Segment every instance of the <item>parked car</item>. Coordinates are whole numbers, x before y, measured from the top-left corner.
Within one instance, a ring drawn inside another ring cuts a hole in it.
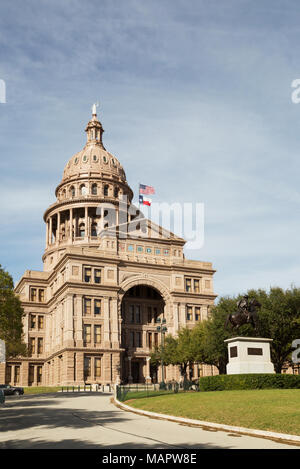
[[[4,384],[0,385],[0,391],[1,389],[4,393],[4,395],[23,395],[24,393],[24,388],[22,387],[17,387],[9,385],[2,385]]]

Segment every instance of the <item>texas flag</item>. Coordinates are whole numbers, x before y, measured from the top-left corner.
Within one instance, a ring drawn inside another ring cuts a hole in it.
[[[139,185],[139,194],[149,195],[150,194],[155,194],[155,191],[153,187],[151,186],[140,184]]]
[[[152,199],[149,198],[142,195],[139,195],[139,204],[150,206],[151,206]]]

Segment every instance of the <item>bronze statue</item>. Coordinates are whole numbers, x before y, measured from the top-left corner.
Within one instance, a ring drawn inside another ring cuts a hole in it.
[[[244,324],[249,323],[253,326],[256,332],[258,325],[258,318],[257,309],[261,308],[261,304],[255,299],[251,299],[250,302],[248,295],[244,295],[242,299],[237,302],[238,310],[236,313],[228,315],[225,324],[226,329],[230,322],[232,330],[234,329],[238,330],[240,326]]]

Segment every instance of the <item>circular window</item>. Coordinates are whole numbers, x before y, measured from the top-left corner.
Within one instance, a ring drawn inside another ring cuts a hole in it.
[[[84,155],[83,158],[83,162],[87,162],[88,160],[88,159],[87,155]]]
[[[98,159],[97,155],[93,155],[93,161],[96,162],[98,161]]]

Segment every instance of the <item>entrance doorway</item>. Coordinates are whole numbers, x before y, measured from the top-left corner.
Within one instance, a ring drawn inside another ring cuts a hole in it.
[[[131,375],[134,383],[144,383],[146,380],[146,371],[145,360],[138,358],[142,356],[149,356],[156,346],[158,346],[160,341],[160,335],[157,330],[158,325],[164,318],[165,303],[159,291],[152,287],[147,285],[138,285],[129,289],[123,297],[121,308],[122,320],[122,347],[126,352],[126,356],[131,358]],[[121,377],[123,382],[128,382],[128,366],[123,366]],[[157,381],[157,370],[153,367],[152,372],[152,379]]]

